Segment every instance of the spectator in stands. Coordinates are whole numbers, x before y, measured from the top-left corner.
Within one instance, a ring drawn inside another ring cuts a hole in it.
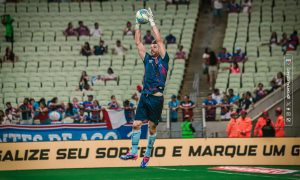
[[[218,69],[218,61],[214,51],[210,51],[208,66],[209,77],[210,81],[210,88],[209,88],[210,90],[214,89],[214,85],[216,80]]]
[[[80,78],[79,85],[79,89],[80,91],[87,90],[87,91],[92,90],[92,89],[89,84],[89,82],[88,84],[89,78],[86,72],[87,71],[82,71],[82,74]]]
[[[263,135],[262,131],[262,127],[265,126],[269,118],[269,114],[266,110],[264,111],[263,111],[261,116],[257,121],[254,131],[254,136],[257,137],[262,137]],[[274,125],[271,120],[271,124],[274,128]]]
[[[176,38],[172,33],[168,33],[170,34],[166,36],[165,39],[165,44],[175,44],[176,42]]]
[[[178,59],[186,59],[187,57],[186,56],[186,52],[182,49],[185,48],[181,45],[180,44],[178,51],[176,53],[175,58]]]
[[[240,69],[238,63],[236,62],[231,63],[233,64],[229,64],[231,65],[227,68],[225,67],[224,69],[229,69],[231,74],[239,74],[240,73]]]
[[[48,105],[48,111],[51,112],[55,111],[60,114],[60,117],[59,121],[61,121],[63,117],[64,116],[62,116],[65,111],[65,106],[63,102],[59,103],[58,100],[58,99],[59,98],[55,97],[51,99]]]
[[[275,137],[275,129],[273,125],[272,127],[272,123],[271,119],[268,119],[266,123],[262,128],[262,137]]]
[[[240,73],[240,69],[239,66],[237,62],[235,62],[231,65],[230,66],[230,73],[233,74],[239,74]]]
[[[80,108],[79,113],[79,114],[74,117],[74,123],[85,123],[89,121],[89,116],[85,114],[85,112],[84,108]]]
[[[244,1],[241,6],[242,6],[242,12],[246,13],[250,13],[251,11],[252,5],[251,0],[244,0]]]
[[[228,97],[229,96],[225,94],[224,96],[223,94],[223,99],[222,99],[220,104],[219,105],[221,108],[221,120],[228,120],[230,119],[230,115],[232,106],[232,104],[230,104]]]
[[[5,113],[3,119],[2,123],[0,124],[6,125],[13,124],[17,124],[18,123],[16,119],[13,119],[13,115],[11,114],[9,114]]]
[[[230,54],[232,53],[227,52],[227,49],[223,47],[221,51],[218,55],[218,61],[221,62],[230,62],[230,59],[232,55]]]
[[[122,45],[120,40],[117,40],[116,43],[115,47],[112,49],[112,54],[115,55],[124,55],[125,53],[128,49],[126,48]]]
[[[5,36],[6,42],[13,42],[13,35],[14,31],[13,30],[13,26],[12,24],[14,21],[11,17],[10,15],[3,15],[1,20],[2,23],[5,27]]]
[[[206,75],[206,80],[208,84],[209,82],[209,78],[208,67],[210,55],[210,51],[211,51],[209,47],[206,47],[204,53],[202,57],[203,59],[202,65],[203,69],[203,74]]]
[[[187,113],[192,121],[193,119],[193,110],[196,106],[194,102],[191,99],[190,101],[190,97],[187,95],[185,95],[183,99],[183,101],[181,101],[179,108],[181,109],[183,114],[182,117],[184,117]]]
[[[83,24],[83,21],[79,21],[78,23],[79,27],[75,30],[77,31],[79,36],[89,36],[90,35],[90,31],[88,27]]]
[[[37,113],[35,117],[34,118],[35,120],[39,120],[40,122],[40,124],[51,124],[51,120],[49,119],[48,112],[49,114],[48,109],[45,102],[44,101],[40,101],[39,104],[39,108],[37,109],[36,110]]]
[[[221,0],[213,0],[214,6],[213,5],[214,9],[214,12],[213,13],[215,17],[222,17],[223,4]]]
[[[35,103],[35,99],[34,98],[30,98],[29,101],[29,107],[32,112],[34,112],[34,111],[33,107]]]
[[[35,101],[32,106],[33,112],[34,112],[34,116],[32,117],[36,117],[38,114],[37,110],[40,108],[40,103],[42,103],[42,102],[46,104],[46,102],[45,98],[40,98],[40,100],[39,101]]]
[[[247,112],[246,110],[242,110],[240,114],[241,114],[241,116],[237,121],[237,127],[238,137],[241,138],[247,138],[251,137],[252,123],[252,121],[250,117],[247,117]]]
[[[230,104],[231,104],[239,100],[239,96],[234,94],[234,90],[233,89],[229,89],[228,91],[228,95]]]
[[[290,36],[290,38],[288,42],[287,52],[288,51],[292,51],[296,50],[298,45],[299,45],[299,38],[297,34],[297,33],[296,29]]]
[[[81,48],[80,54],[84,56],[88,56],[92,55],[92,50],[89,43],[87,42],[85,42],[83,46]]]
[[[215,121],[216,116],[217,100],[216,102],[213,98],[212,100],[212,95],[210,94],[208,94],[207,100],[206,98],[203,102],[203,108],[205,108],[205,117],[206,121]]]
[[[78,33],[76,29],[74,28],[72,23],[70,22],[69,21],[68,26],[63,33],[65,36],[78,36]]]
[[[287,49],[288,44],[289,40],[286,33],[284,33],[283,32],[282,37],[279,42],[279,44],[282,48],[282,50],[284,53]]]
[[[134,34],[134,30],[132,28],[132,24],[129,20],[126,24],[126,26],[123,31],[123,32],[124,37],[126,35],[133,35]]]
[[[219,89],[214,89],[212,94],[212,98],[218,103],[216,104],[220,104],[221,102],[222,97],[220,93]]]
[[[256,96],[255,95],[255,100],[253,101],[257,102],[261,99],[265,97],[267,94],[265,91],[264,86],[262,83],[258,83],[256,90],[255,89],[254,93]]]
[[[98,23],[96,23],[98,22],[94,23],[94,27],[92,28],[91,28],[90,32],[90,36],[99,37],[103,36],[103,32],[101,28],[100,28]]]
[[[276,122],[275,123],[275,132],[276,137],[283,137],[285,136],[284,127],[285,129],[285,124],[284,117],[282,115],[282,109],[279,107],[278,106],[275,110],[275,114],[277,118]]]
[[[86,111],[90,111],[92,109],[93,105],[93,95],[87,95],[88,99],[87,100],[82,102],[81,104],[80,102],[80,108],[83,108],[85,112]]]
[[[100,113],[102,109],[102,107],[100,105],[98,100],[94,100],[93,103],[91,110],[91,122],[98,123],[99,123],[101,119],[100,114]]]
[[[171,122],[177,122],[178,120],[178,111],[180,104],[180,103],[177,99],[176,95],[172,95],[171,98],[171,102],[170,100],[168,104],[169,110],[170,123]]]
[[[131,99],[135,101],[137,106],[138,104],[138,102],[140,98],[143,87],[142,85],[137,85],[136,88],[136,92],[132,95]]]
[[[88,98],[87,100],[80,103],[80,109],[82,109],[86,112],[88,119],[85,120],[90,120],[91,118],[91,112],[93,108],[93,95],[89,95],[87,96]]]
[[[269,42],[269,43],[271,46],[276,45],[278,45],[277,33],[276,32],[272,32]]]
[[[18,58],[10,48],[11,47],[6,47],[5,53],[3,57],[3,62],[10,62],[14,63],[14,62],[18,61]]]
[[[190,0],[165,0],[167,5],[169,5],[174,4],[172,5],[181,4],[189,4],[190,2]]]
[[[111,80],[117,81],[118,77],[114,72],[112,68],[110,66],[107,70],[107,75],[103,75],[101,78],[101,80],[106,81],[104,82],[108,81],[112,81]]]
[[[242,52],[242,50],[239,46],[238,48],[237,46],[236,51],[237,52],[233,53],[232,60],[234,62],[243,62],[247,60],[246,54]]]
[[[16,124],[14,123],[18,120],[19,116],[18,111],[16,108],[12,107],[11,102],[6,102],[6,106],[5,113],[6,118],[7,118],[13,123],[11,124]]]
[[[121,108],[120,104],[117,102],[115,95],[112,95],[111,97],[111,101],[108,105],[108,109],[117,110]]]
[[[0,109],[0,125],[4,125],[8,123],[9,125],[10,123],[10,121],[6,122],[5,119],[6,121],[5,114],[2,109],[1,111]]]
[[[277,74],[272,80],[274,83],[273,87],[275,88],[273,89],[278,89],[276,88],[280,87],[285,83],[286,79],[286,78],[282,72],[278,72]]]
[[[68,117],[72,118],[76,115],[78,111],[74,108],[73,104],[69,102],[69,104],[68,102],[66,107],[65,114],[65,118],[69,118]]]
[[[18,123],[14,123],[12,122],[17,122],[12,119],[12,115],[11,114],[7,114],[5,113],[3,120],[4,121],[0,124],[6,125],[11,124],[16,124]]]
[[[244,93],[243,92],[242,97],[239,101],[239,112],[242,110],[248,110],[250,106],[252,103],[251,101],[248,93]]]
[[[270,84],[271,88],[268,90],[268,93],[272,93],[273,92],[278,88],[274,80],[272,80],[271,82],[270,80]]]
[[[132,123],[135,117],[135,110],[136,108],[133,103],[132,104],[129,100],[125,100],[123,103],[123,105],[125,116],[127,123]]]
[[[98,56],[99,55],[103,55],[107,53],[108,51],[108,46],[106,45],[104,45],[104,41],[102,40],[101,39],[99,45],[94,46],[94,47],[93,51],[94,55]]]
[[[79,112],[80,106],[79,100],[75,97],[72,99],[72,103],[74,111],[76,114]]]
[[[247,91],[246,94],[247,98],[251,101],[251,103],[255,102],[253,100],[252,93],[249,91]]]
[[[24,98],[23,104],[20,105],[19,108],[18,108],[21,113],[21,120],[22,118],[21,124],[32,124],[32,118],[31,111],[32,113],[30,106],[29,100],[28,98]]]
[[[235,0],[231,0],[228,4],[228,9],[229,13],[239,13],[241,9],[241,7],[238,3],[237,4]]]
[[[144,42],[144,44],[150,44],[155,40],[153,36],[152,37],[151,32],[152,31],[148,30],[147,29],[146,34],[143,38]]]
[[[239,137],[239,132],[238,134],[237,127],[238,113],[235,111],[234,111],[230,113],[231,118],[226,128],[226,132],[228,137],[231,138],[235,138]]]

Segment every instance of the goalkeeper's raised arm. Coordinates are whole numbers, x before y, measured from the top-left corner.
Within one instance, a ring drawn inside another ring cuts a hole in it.
[[[135,43],[137,47],[139,55],[143,61],[146,53],[146,51],[145,46],[143,44],[141,40],[141,23],[140,25],[136,19],[135,32]]]
[[[164,59],[166,52],[165,46],[163,42],[163,39],[162,39],[159,31],[154,21],[154,17],[152,12],[150,7],[149,9],[148,7],[148,10],[149,22],[152,28],[152,30],[154,34],[156,41],[157,44],[159,48],[159,52],[160,56]]]

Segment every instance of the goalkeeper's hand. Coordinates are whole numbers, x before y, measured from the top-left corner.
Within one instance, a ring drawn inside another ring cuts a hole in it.
[[[135,30],[140,30],[141,29],[141,25],[137,20],[136,18]]]
[[[151,26],[155,26],[155,24],[153,14],[150,7],[148,9],[148,15],[149,21]]]

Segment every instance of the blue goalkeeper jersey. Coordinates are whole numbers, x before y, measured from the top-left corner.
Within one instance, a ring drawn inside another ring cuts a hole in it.
[[[155,61],[155,57],[151,56],[150,54],[146,53],[144,60],[145,74],[144,73],[143,85],[143,89],[142,94],[153,94],[157,92],[159,92],[163,93],[165,86],[167,76],[169,59],[169,57],[167,51],[164,58],[162,58],[159,54],[158,58],[158,62],[156,65]]]

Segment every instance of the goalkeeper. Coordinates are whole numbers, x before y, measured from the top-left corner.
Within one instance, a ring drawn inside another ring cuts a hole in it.
[[[163,40],[160,35],[158,28],[156,27],[151,9],[149,7],[148,12],[148,16],[149,20],[155,39],[151,44],[150,53],[147,53],[145,47],[142,43],[141,38],[141,25],[136,20],[135,31],[135,41],[138,51],[140,58],[143,60],[145,71],[143,82],[143,88],[133,125],[132,135],[131,139],[132,143],[132,148],[130,152],[125,155],[120,157],[121,159],[126,160],[130,159],[135,160],[137,159],[138,147],[139,142],[141,133],[141,126],[143,121],[148,120],[149,126],[149,132],[147,148],[142,161],[139,167],[145,168],[148,164],[156,137],[156,128],[160,120],[163,107],[164,98],[163,97],[163,91],[164,91],[168,68],[169,57],[164,45]]]

